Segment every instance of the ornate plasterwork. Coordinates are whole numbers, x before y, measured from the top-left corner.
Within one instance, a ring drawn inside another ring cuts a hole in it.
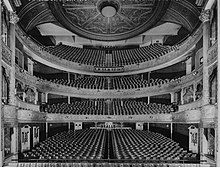
[[[148,61],[137,64],[128,65],[124,66],[124,72],[116,73],[103,73],[100,75],[110,76],[114,76],[132,74],[136,74],[163,68],[163,67],[171,65],[170,61],[172,61],[172,65],[173,64],[178,62],[178,58],[180,59],[187,56],[185,54],[194,47],[194,44],[198,42],[201,38],[202,36],[202,24],[191,36],[184,41],[178,45],[176,50],[168,53],[158,58]],[[72,72],[91,75],[95,75],[97,74],[94,70],[94,66],[92,65],[79,64],[77,63],[58,58],[51,54],[42,50],[40,46],[39,46],[30,38],[23,32],[19,26],[16,26],[16,35],[19,40],[23,43],[26,49],[25,50],[29,52],[27,53],[32,53],[31,56],[36,56],[34,59],[45,64],[46,62],[48,65],[52,64],[51,67],[55,67],[55,68],[67,71]],[[174,63],[173,60],[177,60]]]
[[[11,65],[11,51],[8,46],[6,46],[3,42],[2,45],[2,57],[3,61],[9,65]]]
[[[200,17],[199,18],[203,23],[210,20],[211,12],[211,10],[209,9],[205,10],[204,9],[201,13]]]
[[[19,20],[19,19],[16,13],[14,12],[10,12],[10,16],[9,14],[10,19],[9,22],[13,24],[16,24]]]
[[[179,79],[171,81],[168,83],[160,85],[156,85],[144,88],[133,89],[115,90],[103,90],[78,88],[67,86],[62,85],[43,80],[33,76],[25,72],[19,71],[19,67],[16,67],[16,78],[18,79],[27,85],[36,87],[39,91],[44,92],[62,95],[68,95],[76,97],[89,98],[123,98],[151,96],[156,95],[159,91],[161,95],[162,94],[176,91],[182,87],[189,86],[193,84],[195,80],[200,80],[202,76],[202,69],[199,69],[197,73],[193,72],[190,74]]]
[[[168,6],[170,0],[163,1],[161,0],[131,0],[127,1],[113,0],[95,0],[89,1],[83,0],[77,1],[58,1],[60,2],[54,1],[49,4],[50,8],[57,20],[70,30],[75,33],[88,38],[99,40],[103,40],[107,41],[114,40],[119,40],[129,38],[138,35],[143,32],[146,31],[158,22],[165,12]],[[106,17],[102,14],[101,10],[102,6],[108,5],[109,2],[109,6],[113,6],[117,12],[114,16],[110,17]]]

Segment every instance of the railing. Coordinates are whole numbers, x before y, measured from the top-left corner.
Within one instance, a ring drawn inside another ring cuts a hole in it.
[[[41,106],[37,105],[30,103],[25,102],[21,100],[17,97],[17,105],[18,107],[23,109],[36,111],[40,111],[40,107]]]
[[[11,65],[11,57],[12,53],[9,47],[2,41],[2,60],[9,65]]]
[[[177,63],[177,60],[183,58],[186,53],[194,47],[195,43],[199,41],[202,36],[202,26],[200,26],[195,32],[180,44],[176,46],[178,48],[174,51],[172,51],[164,55],[159,58],[137,64],[125,65],[124,68],[124,72],[120,72],[122,73],[131,74],[140,73],[144,71],[150,71],[161,68],[171,65],[171,61],[176,61]],[[27,37],[25,33],[17,26],[16,28],[16,32],[18,36],[18,37],[28,49],[36,55],[36,57],[39,57],[45,61],[60,69],[71,71],[85,72],[89,74],[94,74],[94,66],[89,65],[70,62],[66,60],[55,57],[49,53],[42,50],[42,47],[37,45],[30,37]],[[114,73],[115,76],[118,73]]]
[[[66,86],[50,82],[50,81],[43,80],[34,76],[31,75],[26,72],[18,67],[16,67],[16,78],[25,83],[38,88],[43,92],[47,92],[56,94],[69,95],[69,94],[81,97],[97,98],[98,95],[101,98],[113,98],[117,97],[119,98],[138,97],[154,95],[160,91],[161,95],[163,93],[174,92],[179,89],[185,86],[187,86],[194,83],[195,79],[196,80],[202,79],[202,67],[200,67],[197,71],[193,71],[192,73],[177,79],[173,80],[168,83],[155,85],[156,86],[151,86],[143,88],[125,89],[116,90],[116,89],[111,90],[99,89],[89,89]]]
[[[21,162],[34,163],[32,162],[43,163],[86,163],[84,162],[89,163],[143,163],[141,164],[148,163],[155,163],[153,164],[160,163],[168,163],[172,164],[176,163],[181,164],[192,164],[204,162],[208,162],[205,160],[200,160],[196,159],[190,160],[164,160],[160,159],[156,160],[136,159],[96,159],[75,159],[27,159],[29,160],[22,159],[18,159],[19,164]]]
[[[178,112],[189,110],[196,109],[196,108],[200,108],[202,105],[202,99],[198,99],[200,100],[197,100],[193,102],[187,104],[179,105],[179,109]]]

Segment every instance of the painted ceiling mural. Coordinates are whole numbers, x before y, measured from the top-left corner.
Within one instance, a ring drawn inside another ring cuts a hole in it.
[[[82,0],[80,1],[52,2],[48,4],[50,4],[51,11],[58,20],[61,23],[71,31],[84,36],[88,37],[92,39],[101,40],[117,40],[126,39],[137,35],[146,31],[154,26],[163,15],[165,13],[169,3],[169,0],[164,1],[158,0]]]
[[[164,23],[173,23],[181,26],[191,33],[195,29],[199,22],[198,18],[200,13],[201,7],[196,4],[197,1],[193,0],[64,0],[42,1],[33,1],[21,0],[22,4],[18,7],[16,7],[16,11],[18,11],[19,23],[25,32],[30,31],[38,25],[46,23],[52,23],[68,30],[77,35],[88,39],[100,41],[116,41],[128,39],[135,37],[151,29]]]

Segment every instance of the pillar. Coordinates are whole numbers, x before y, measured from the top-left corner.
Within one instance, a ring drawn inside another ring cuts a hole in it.
[[[148,101],[147,103],[150,104],[150,96],[147,97]]]
[[[28,58],[28,73],[31,75],[33,75],[33,69],[34,61],[32,59]]]
[[[209,10],[204,10],[201,14],[200,19],[203,23],[203,106],[209,104],[209,82],[208,65],[208,51],[210,44],[210,19],[211,11]]]
[[[23,92],[23,100],[25,103],[26,94],[27,93]]]
[[[123,122],[120,122],[120,127],[123,128]]]
[[[0,136],[0,140],[2,141],[4,137],[3,138],[4,129],[3,120],[4,120],[2,115],[3,113],[2,109],[0,109],[0,133],[1,131]],[[2,40],[0,40],[0,89],[2,89]],[[3,151],[4,145],[2,142],[0,145],[0,167],[4,166],[3,165]],[[1,28],[2,22],[2,1],[0,1],[0,34],[2,31],[2,26]],[[2,98],[2,90],[0,90],[0,98]],[[2,99],[0,99],[0,105],[2,105]]]
[[[71,129],[71,122],[68,122],[68,131],[72,130]]]
[[[69,96],[67,96],[68,102],[69,105],[71,102],[71,97]]]
[[[217,131],[216,138],[217,136],[216,145],[216,159],[217,167],[220,167],[220,111],[218,111],[217,118]],[[218,19],[217,23],[218,27],[218,38],[217,36],[218,41],[218,52],[219,51],[220,47],[220,25],[219,27],[220,21],[220,1],[218,0],[217,1],[217,7],[218,13],[217,11],[218,15],[217,17]],[[219,110],[220,107],[220,90],[217,90],[218,94],[217,92],[217,106]],[[220,89],[220,72],[218,71],[217,72],[217,77],[218,81],[217,84],[217,88]],[[218,69],[219,71],[220,65],[220,57],[219,52],[218,53],[217,64]]]
[[[203,89],[202,106],[203,106],[202,111],[204,111],[204,106],[208,105],[209,103],[209,83],[208,64],[208,51],[210,44],[210,19],[211,11],[209,10],[203,10],[199,18],[203,23]],[[203,122],[201,119],[200,123],[200,134],[199,132],[200,138],[200,160],[204,160],[205,156],[204,157],[205,151],[205,146],[204,131]],[[203,119],[202,117],[200,118]]]
[[[45,129],[46,131],[45,132],[46,136],[46,140],[48,137],[48,122],[46,122],[45,125]]]
[[[70,72],[67,72],[67,79],[69,83],[70,81]]]
[[[15,90],[15,25],[18,21],[18,18],[15,12],[10,12],[9,30],[10,44],[10,49],[12,53],[11,54],[11,66],[10,77],[9,94],[9,104],[16,106],[14,105],[16,105]]]
[[[147,130],[150,131],[150,123],[148,121],[147,126]]]
[[[148,72],[148,80],[147,78],[148,82],[149,84],[150,82],[150,76],[151,72]]]
[[[35,89],[35,104],[38,104],[38,92],[36,88]]]
[[[191,73],[192,71],[192,57],[191,57],[187,59],[186,62],[186,75]]]
[[[183,97],[183,87],[180,92],[181,92],[180,97],[181,101],[180,99],[180,104],[184,104]]]
[[[48,103],[48,93],[45,93],[45,103]]]
[[[172,140],[173,137],[173,123],[171,123],[170,126],[170,134]]]
[[[11,151],[13,155],[13,159],[18,159],[18,126],[17,125],[13,127],[13,134],[11,136]]]
[[[173,91],[171,94],[170,92],[171,98],[171,103],[175,102],[175,99]]]

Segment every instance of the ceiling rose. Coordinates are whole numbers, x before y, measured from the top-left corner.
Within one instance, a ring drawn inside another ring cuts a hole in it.
[[[71,31],[79,35],[90,39],[97,40],[110,41],[114,41],[126,39],[136,36],[148,30],[157,24],[157,23],[165,13],[170,1],[170,0],[109,0],[75,0],[73,1],[54,1],[49,3],[51,10],[58,21],[65,27]]]
[[[101,11],[102,15],[106,17],[112,17],[117,13],[115,8],[112,6],[105,6]]]

